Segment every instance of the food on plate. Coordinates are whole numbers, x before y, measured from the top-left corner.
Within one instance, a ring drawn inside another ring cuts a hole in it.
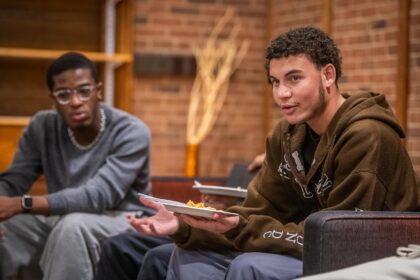
[[[210,207],[206,207],[204,203],[202,202],[196,203],[191,200],[190,200],[185,204],[188,206],[196,208],[203,208],[213,210],[217,210],[214,208]]]
[[[205,208],[205,206],[203,202],[196,203],[191,200],[189,200],[186,204],[186,205],[197,208]]]

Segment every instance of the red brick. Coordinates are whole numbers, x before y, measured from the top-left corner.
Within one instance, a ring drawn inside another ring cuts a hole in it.
[[[264,66],[264,51],[267,41],[267,30],[272,30],[271,39],[290,28],[305,25],[322,26],[323,1],[313,0],[295,1],[279,0],[271,7],[272,26],[267,26],[266,1],[211,1],[163,0],[161,1],[137,1],[135,5],[135,17],[143,19],[135,22],[135,52],[140,52],[192,55],[191,47],[207,34],[224,13],[227,6],[232,7],[237,11],[238,21],[242,23],[243,32],[240,37],[251,40],[252,44],[241,66],[232,77],[227,97],[222,111],[213,129],[201,145],[199,166],[200,176],[225,176],[235,161],[248,161],[262,151],[265,136],[262,130],[263,125],[264,95],[270,93],[265,91],[266,80]],[[332,35],[342,52],[345,81],[340,84],[340,90],[347,91],[366,89],[384,93],[393,106],[396,99],[397,58],[398,38],[398,0],[333,0]],[[152,171],[154,175],[182,175],[184,169],[185,151],[185,137],[189,95],[194,78],[184,79],[173,77],[136,77],[133,100],[136,115],[143,119],[151,128],[153,136],[152,153]],[[408,117],[409,134],[407,147],[415,165],[416,172],[420,173],[420,102],[420,83],[417,78],[420,73],[420,1],[412,1],[410,13],[410,88]],[[282,116],[276,105],[272,102],[270,122],[272,126]],[[175,92],[164,90],[169,88],[177,88]]]

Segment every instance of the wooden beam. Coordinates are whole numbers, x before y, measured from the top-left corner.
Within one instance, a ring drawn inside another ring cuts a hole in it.
[[[130,61],[122,65],[116,70],[115,89],[115,94],[114,103],[116,107],[128,112],[133,113],[134,109],[132,100],[133,92],[133,78],[134,74],[133,67],[133,47],[134,43],[133,39],[134,33],[134,0],[126,0],[118,2],[117,6],[117,29],[118,31],[116,39],[116,49],[117,53],[130,53]]]
[[[271,88],[267,82],[266,72],[264,70],[263,77],[263,89],[264,95],[263,105],[262,128],[263,137],[262,138],[262,150],[265,151],[265,138],[269,133],[271,129],[272,125],[272,107]],[[273,35],[273,19],[272,21],[273,15],[272,16],[273,0],[266,0],[266,41],[267,46],[271,42]]]
[[[76,51],[82,53],[92,60],[98,62],[106,62],[127,63],[132,62],[133,58],[132,54],[128,53],[108,54],[100,52],[90,52],[78,50],[47,50],[24,48],[10,48],[0,47],[0,57],[22,58],[27,59],[48,59],[52,60],[57,58],[66,52],[71,51]]]
[[[409,29],[410,13],[409,15],[410,7],[410,0],[399,0],[399,20],[398,43],[398,59],[396,87],[397,91],[396,102],[395,106],[397,119],[405,132],[407,129],[407,109],[409,89]]]
[[[324,0],[323,3],[322,23],[322,28],[326,33],[330,34],[332,30],[331,31],[332,21],[332,0]]]
[[[0,116],[0,127],[3,126],[18,126],[22,127],[26,126],[29,122],[30,121],[30,117],[23,117],[5,116]]]

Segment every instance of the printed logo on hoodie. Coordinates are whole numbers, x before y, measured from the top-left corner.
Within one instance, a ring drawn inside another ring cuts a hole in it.
[[[283,239],[288,242],[301,246],[303,246],[303,236],[298,234],[298,233],[291,232],[280,230],[282,231],[271,230],[264,233],[263,236],[264,239],[270,238],[275,239]]]
[[[290,181],[291,176],[292,178],[291,172],[291,168],[289,163],[286,157],[286,155],[284,155],[284,157],[283,161],[279,164],[278,171],[280,176],[285,179]],[[312,192],[308,190],[307,186],[299,181],[297,177],[293,180],[298,184],[302,192],[303,197],[307,198],[311,198],[313,197],[313,193]],[[292,153],[292,158],[294,159],[296,167],[298,171],[303,171],[304,169],[302,162],[300,160],[299,156],[298,151],[296,151]]]
[[[290,180],[289,173],[290,175],[291,171],[290,165],[286,158],[286,155],[284,155],[284,157],[283,162],[280,163],[278,168],[278,172],[281,177],[285,179]]]
[[[332,182],[325,173],[321,173],[320,179],[315,184],[315,190],[317,194],[323,193],[332,187]],[[291,177],[292,177],[290,164],[287,159],[285,154],[283,160],[279,165],[278,170],[279,175],[283,178],[290,181]],[[294,180],[298,185],[301,190],[303,198],[313,198],[313,193],[309,189],[307,185],[299,181],[298,178],[294,178]],[[296,166],[297,171],[303,171],[304,167],[299,157],[298,151],[292,152],[292,158],[294,159]]]
[[[327,190],[332,187],[332,182],[325,173],[322,173],[321,177],[319,180],[315,185],[317,194],[319,194],[323,193]]]

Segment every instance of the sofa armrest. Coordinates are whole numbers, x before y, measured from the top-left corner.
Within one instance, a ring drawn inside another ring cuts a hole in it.
[[[304,275],[310,275],[334,270],[381,258],[393,255],[395,254],[397,247],[412,244],[420,244],[420,213],[408,212],[370,211],[320,211],[310,215],[305,222],[304,233],[303,270]]]

